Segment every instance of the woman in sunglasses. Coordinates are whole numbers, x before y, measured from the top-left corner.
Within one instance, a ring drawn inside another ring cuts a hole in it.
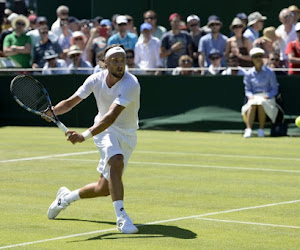
[[[252,136],[252,127],[257,114],[258,117],[259,128],[257,132],[258,137],[264,137],[264,128],[267,116],[274,124],[278,113],[278,109],[276,105],[275,98],[278,92],[278,83],[274,71],[268,67],[263,65],[263,56],[265,52],[262,48],[254,48],[250,50],[250,55],[252,59],[254,66],[246,72],[244,77],[245,91],[245,95],[247,100],[246,104],[242,108],[242,114],[246,127],[244,134],[244,138],[248,138]]]

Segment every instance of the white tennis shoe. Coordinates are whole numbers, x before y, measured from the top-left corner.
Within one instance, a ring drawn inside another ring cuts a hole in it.
[[[124,234],[134,234],[138,232],[138,228],[135,226],[131,220],[128,215],[120,217],[117,220],[117,227],[118,231]]]
[[[68,188],[64,187],[62,187],[58,190],[57,195],[55,201],[51,204],[48,210],[48,218],[51,219],[55,219],[58,214],[68,206],[71,204],[65,200],[65,196],[71,192]]]
[[[248,138],[252,137],[252,129],[246,128],[243,136],[244,138]]]

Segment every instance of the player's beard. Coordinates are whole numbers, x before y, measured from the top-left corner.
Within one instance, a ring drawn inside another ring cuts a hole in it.
[[[111,72],[112,75],[117,78],[122,78],[124,74],[124,70],[120,71]]]

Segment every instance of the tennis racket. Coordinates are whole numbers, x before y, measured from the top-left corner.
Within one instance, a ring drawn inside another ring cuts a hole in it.
[[[47,118],[53,122],[65,133],[68,131],[68,128],[61,122],[59,120],[52,110],[52,106],[51,101],[49,95],[47,91],[39,81],[30,76],[24,75],[18,75],[11,81],[10,90],[12,94],[15,101],[22,107],[26,110],[34,114]],[[50,110],[53,116],[53,117],[46,115],[45,112]]]

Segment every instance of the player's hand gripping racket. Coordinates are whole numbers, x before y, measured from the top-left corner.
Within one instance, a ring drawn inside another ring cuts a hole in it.
[[[34,114],[41,116],[50,120],[53,122],[65,133],[68,131],[68,128],[61,122],[59,120],[52,110],[52,106],[50,98],[48,93],[41,83],[32,77],[25,75],[17,75],[12,81],[10,86],[10,90],[12,94],[15,101],[22,107],[26,110]],[[45,114],[49,109],[53,116],[53,117]]]

